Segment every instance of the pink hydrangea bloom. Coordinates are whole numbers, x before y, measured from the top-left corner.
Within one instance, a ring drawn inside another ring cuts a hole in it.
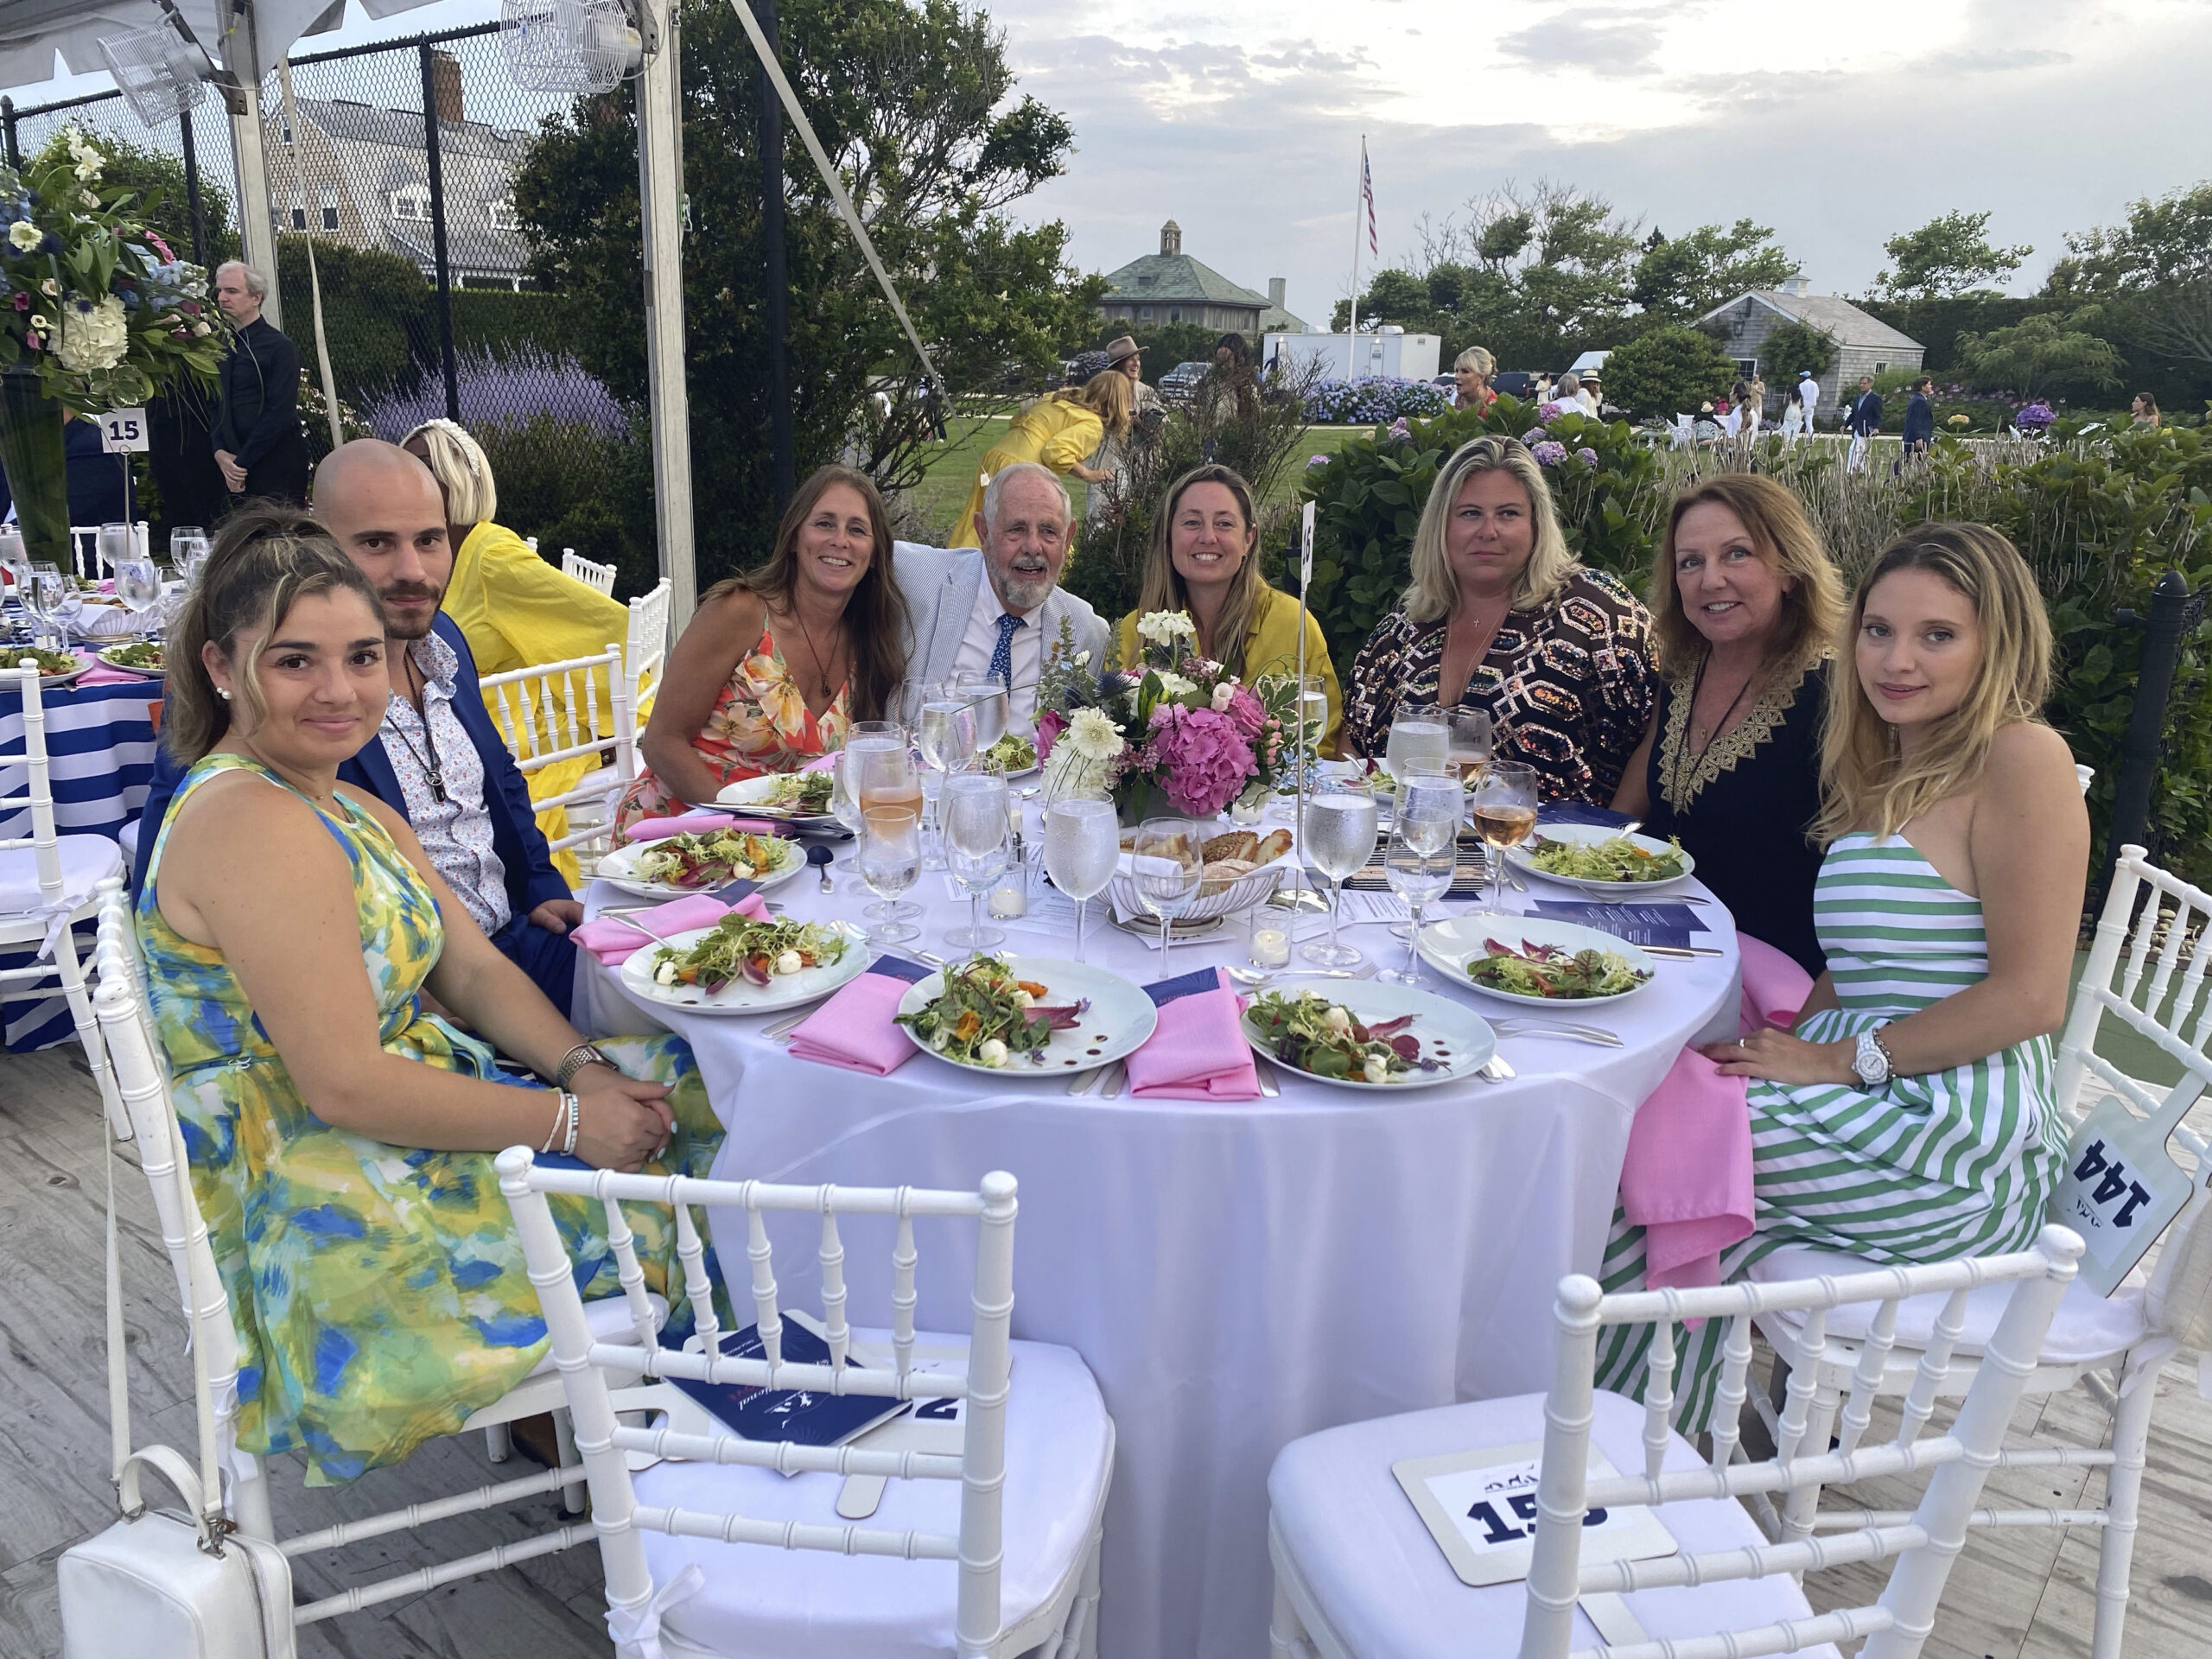
[[[1041,765],[1049,756],[1052,747],[1068,724],[1066,718],[1058,710],[1047,709],[1039,715],[1036,727],[1035,743],[1038,763]]]
[[[1267,721],[1266,710],[1259,697],[1248,689],[1239,686],[1233,691],[1224,711],[1241,734],[1249,740],[1259,736]]]
[[[1180,811],[1200,817],[1210,817],[1225,809],[1238,796],[1256,766],[1251,747],[1230,715],[1209,709],[1190,709],[1165,703],[1154,712],[1147,752],[1165,775],[1163,784],[1171,803]]]

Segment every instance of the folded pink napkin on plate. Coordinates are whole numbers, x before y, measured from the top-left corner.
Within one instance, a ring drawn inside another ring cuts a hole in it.
[[[766,835],[781,834],[780,826],[768,821],[740,818],[728,813],[699,811],[679,816],[638,820],[626,833],[626,840],[632,843],[659,839],[679,834],[702,834],[721,830]]]
[[[159,682],[111,667],[92,658],[82,658],[88,665],[74,683],[79,686],[92,686],[130,681],[147,685],[154,696],[159,697],[161,690]]]
[[[871,971],[859,976],[826,1001],[797,1028],[789,1049],[795,1057],[879,1077],[889,1075],[918,1052],[909,1036],[893,1022],[899,1001],[909,987],[906,981]]]
[[[733,911],[764,921],[770,919],[766,906],[758,894],[748,895],[734,906],[726,906],[706,893],[681,898],[635,913],[653,931],[667,938],[693,929],[711,927]],[[601,916],[575,929],[570,937],[606,966],[618,966],[639,950],[656,942],[646,931],[632,925],[626,917]]]
[[[1753,1225],[1752,1151],[1745,1077],[1721,1075],[1713,1061],[1686,1047],[1658,1088],[1639,1106],[1630,1130],[1619,1191],[1624,1218],[1646,1229],[1646,1287],[1689,1287],[1719,1283],[1719,1252],[1751,1234]]]
[[[1788,1031],[1812,991],[1815,982],[1800,963],[1777,948],[1755,938],[1738,933],[1738,939],[1740,955],[1742,990],[1739,1024],[1740,1034],[1746,1035],[1768,1026]]]
[[[1253,1056],[1241,1027],[1241,1005],[1225,982],[1215,990],[1176,997],[1159,1008],[1156,1031],[1126,1062],[1130,1094],[1135,1098],[1232,1101],[1256,1099],[1260,1094]]]
[[[807,772],[826,771],[834,769],[839,751],[832,750],[810,761],[798,770]]]

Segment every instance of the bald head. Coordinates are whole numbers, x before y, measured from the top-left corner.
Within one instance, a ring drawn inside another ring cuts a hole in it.
[[[375,585],[385,608],[387,639],[419,639],[430,631],[451,572],[453,558],[442,493],[435,478],[420,461],[396,445],[373,439],[359,439],[338,447],[317,467],[311,496],[314,514]]]

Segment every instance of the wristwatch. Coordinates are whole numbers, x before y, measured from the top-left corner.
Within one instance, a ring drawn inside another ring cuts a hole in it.
[[[576,1074],[588,1065],[598,1065],[618,1070],[609,1058],[594,1044],[585,1042],[573,1046],[563,1057],[559,1065],[555,1080],[556,1088],[565,1090],[569,1088]]]
[[[1862,1084],[1870,1089],[1878,1088],[1888,1082],[1891,1074],[1891,1060],[1887,1052],[1876,1033],[1871,1031],[1860,1034],[1858,1039],[1853,1068]]]

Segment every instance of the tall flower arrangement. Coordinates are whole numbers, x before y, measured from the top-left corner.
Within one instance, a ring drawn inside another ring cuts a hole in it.
[[[1065,622],[1040,681],[1038,741],[1046,799],[1102,791],[1115,800],[1125,822],[1141,818],[1163,804],[1181,814],[1209,818],[1243,799],[1255,801],[1274,784],[1286,761],[1286,734],[1294,716],[1295,685],[1287,675],[1262,675],[1248,685],[1195,651],[1196,626],[1182,613],[1157,612],[1139,620],[1141,662],[1097,676]]]
[[[67,518],[60,410],[93,416],[113,408],[139,405],[181,377],[212,385],[226,338],[215,327],[204,270],[178,257],[137,215],[146,204],[132,191],[101,189],[105,156],[73,129],[60,144],[23,171],[0,166],[0,457],[33,557],[67,560]]]

